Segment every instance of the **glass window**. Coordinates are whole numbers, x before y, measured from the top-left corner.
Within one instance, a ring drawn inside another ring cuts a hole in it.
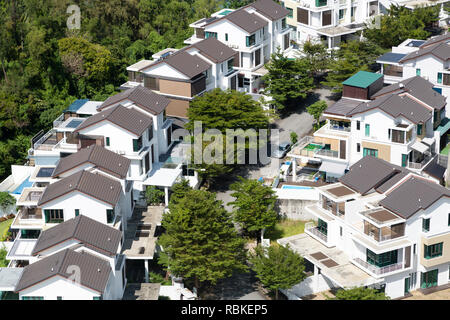
[[[208,32],[208,30],[205,34],[206,39],[210,37],[213,37],[217,39],[217,32]]]
[[[107,216],[107,223],[112,223],[114,220],[114,215],[115,217],[114,210],[115,209],[108,209],[106,210]]]
[[[357,151],[359,154],[361,147],[360,143],[357,143]]]
[[[339,20],[343,19],[345,15],[345,9],[340,9],[339,12]]]
[[[293,18],[293,9],[291,8],[285,8],[289,11],[288,16],[289,18]]]
[[[75,209],[75,216],[79,216],[80,210],[81,209]]]
[[[106,143],[105,141],[106,145],[106,146],[110,146],[110,138],[108,137],[106,137]]]
[[[370,250],[368,248],[367,250],[367,263],[374,265],[378,267],[383,267],[397,263],[398,255],[398,251],[396,250],[391,251],[380,254],[376,254]]]
[[[318,225],[317,230],[321,232],[322,234],[327,235],[327,223],[322,220],[319,217],[318,221]]]
[[[359,130],[360,130],[360,123],[359,119],[356,123],[356,129]]]
[[[417,124],[417,135],[422,135],[423,127],[423,125],[421,124]]]
[[[285,29],[286,27],[286,18],[283,18],[282,21],[282,29]]]
[[[64,217],[63,210],[61,209],[45,209],[44,211],[45,219],[45,223],[59,223],[64,221]]]
[[[253,35],[249,36],[246,37],[246,46],[248,47],[253,46],[256,42],[256,38],[254,33]]]
[[[368,136],[366,137],[370,136],[370,124],[366,124],[365,127],[365,136]]]
[[[422,228],[423,232],[428,232],[430,228],[430,218],[426,219],[423,219],[422,222]]]
[[[363,156],[371,156],[378,157],[378,151],[377,149],[363,148]]]
[[[438,72],[440,73],[437,73],[437,83],[442,83],[442,73]]]
[[[225,41],[228,41],[228,33],[225,33]]]
[[[421,76],[421,70],[422,69],[418,68],[416,70],[416,76]]]
[[[153,129],[151,126],[148,130],[148,141],[150,141],[153,137]]]
[[[429,259],[437,257],[442,256],[443,244],[443,242],[435,244],[429,246],[425,245],[424,246],[424,257],[425,259]]]
[[[316,0],[316,7],[320,7],[328,5],[327,4],[327,0]]]
[[[138,152],[142,147],[142,137],[142,136],[138,138],[140,139],[133,139],[133,150],[134,152]]]

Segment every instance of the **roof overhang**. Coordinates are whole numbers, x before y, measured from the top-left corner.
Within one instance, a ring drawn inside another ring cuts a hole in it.
[[[428,146],[425,144],[418,141],[417,141],[411,145],[411,148],[421,153],[425,153],[428,149],[429,151],[429,146]]]

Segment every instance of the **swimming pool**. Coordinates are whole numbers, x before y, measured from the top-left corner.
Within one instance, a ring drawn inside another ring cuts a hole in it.
[[[305,186],[289,185],[284,185],[280,188],[283,189],[291,189],[306,190],[310,190],[314,188]]]
[[[323,146],[319,144],[309,143],[311,144],[308,144],[305,148],[305,149],[310,150],[321,149]]]
[[[28,177],[11,193],[14,194],[21,194],[24,188],[28,187],[32,187],[33,184],[34,183],[29,181],[29,177]]]

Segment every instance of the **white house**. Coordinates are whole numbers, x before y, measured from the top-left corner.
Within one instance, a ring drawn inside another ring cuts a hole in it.
[[[288,244],[314,265],[315,271],[313,278],[314,286],[318,286],[321,277],[327,280],[331,287],[349,288],[359,286],[368,286],[381,289],[391,298],[404,297],[410,290],[434,288],[449,284],[450,274],[450,246],[450,214],[450,193],[448,189],[439,185],[408,170],[371,156],[367,156],[354,164],[338,183],[319,187],[320,199],[318,204],[306,207],[317,219],[317,226],[311,223],[306,226],[304,234],[278,240],[281,245]],[[290,292],[296,294],[295,286]]]

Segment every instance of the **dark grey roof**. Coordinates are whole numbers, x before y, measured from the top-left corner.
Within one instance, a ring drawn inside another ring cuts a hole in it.
[[[80,284],[103,294],[111,272],[111,268],[108,262],[104,260],[85,252],[76,252],[70,249],[66,249],[29,265],[25,268],[15,290],[18,292],[51,278],[55,276],[60,276],[69,279],[73,275],[73,271],[69,266],[76,266],[80,268]]]
[[[248,6],[254,8],[263,15],[270,19],[271,21],[282,19],[280,18],[286,17],[289,13],[289,11],[285,8],[275,2],[271,0],[259,0],[252,3]]]
[[[254,14],[251,14],[245,10],[246,6],[232,12],[227,15],[222,17],[223,18],[216,19],[206,24],[205,23],[205,27],[216,22],[224,20],[228,20],[232,23],[241,28],[248,33],[251,34],[265,26],[268,25],[268,22]]]
[[[421,209],[425,210],[439,199],[445,196],[450,197],[450,190],[442,186],[424,179],[416,176],[412,176],[398,186],[392,191],[382,200],[378,204],[406,219],[411,217]]]
[[[390,62],[395,63],[399,62],[400,59],[406,56],[406,54],[396,53],[388,52],[377,58],[377,62],[381,61],[382,62]]]
[[[424,172],[430,176],[431,176],[439,180],[440,180],[444,179],[444,175],[446,170],[446,168],[442,166],[435,161],[433,161],[427,165],[423,170],[423,172]]]
[[[336,102],[328,107],[323,113],[330,114],[344,116],[346,116],[359,105],[363,102],[354,99],[342,98]]]
[[[110,97],[101,104],[98,108],[98,110],[102,110],[107,107],[115,105],[126,100],[133,101],[136,105],[144,110],[149,112],[152,114],[159,114],[164,111],[170,102],[170,100],[163,96],[158,94],[147,88],[143,86],[136,86],[136,87],[128,89]]]
[[[422,45],[420,49],[416,51],[410,53],[401,59],[400,62],[404,62],[408,60],[416,58],[427,54],[431,54],[444,61],[447,61],[450,57],[450,46],[448,43],[444,42],[439,42],[434,44],[427,46]]]
[[[395,185],[397,183],[408,175],[409,171],[400,167],[397,167],[398,170],[404,170],[399,172],[390,178],[385,182],[379,185],[375,188],[376,191],[380,193],[384,193],[385,192]]]
[[[386,94],[395,92],[399,93],[406,92],[411,95],[428,105],[438,110],[442,109],[446,104],[446,98],[434,90],[433,89],[433,84],[429,81],[419,76],[415,76],[383,88],[373,95],[372,98],[376,98]]]
[[[121,186],[119,182],[111,179],[99,174],[94,174],[87,171],[80,171],[47,186],[41,198],[38,203],[38,206],[40,206],[73,191],[78,191],[92,197],[105,202],[113,206],[118,202],[121,192]]]
[[[191,55],[183,50],[179,50],[166,58],[154,64],[152,66],[162,63],[166,63],[188,77],[188,78],[192,78],[209,69],[212,66],[204,60],[199,57],[195,55]]]
[[[415,100],[405,95],[389,94],[365,103],[361,103],[348,114],[352,116],[356,114],[361,113],[377,108],[385,112],[395,118],[402,116],[407,119],[416,124],[419,123],[424,123],[432,117],[432,112],[427,108]]]
[[[152,118],[132,108],[127,108],[121,105],[119,105],[107,109],[89,117],[80,125],[76,128],[75,132],[79,132],[88,127],[102,121],[108,121],[136,135],[137,136],[141,136],[143,132],[149,128],[152,123]]]
[[[366,156],[350,167],[349,171],[338,180],[343,184],[363,195],[376,188],[383,185],[389,180],[395,177],[399,174],[406,171],[405,169],[387,162],[381,159],[371,156]]]
[[[406,46],[411,47],[419,47],[427,41],[424,40],[414,40],[410,41],[407,45],[406,43]]]
[[[193,47],[198,49],[201,53],[211,60],[216,63],[220,63],[225,61],[235,56],[237,52],[213,37],[200,41],[190,46],[186,47],[186,49]]]
[[[432,37],[426,41],[425,41],[419,46],[422,48],[435,44],[439,42],[446,41],[450,40],[450,33],[445,33],[445,34],[433,37]]]
[[[121,231],[113,228],[83,215],[80,215],[72,219],[68,220],[42,232],[39,237],[33,250],[32,255],[37,255],[41,252],[66,241],[73,239],[80,242],[87,247],[108,256],[114,256],[118,250],[122,235]]]
[[[106,149],[104,147],[93,145],[83,149],[66,157],[60,159],[53,173],[53,178],[67,171],[86,163],[90,163],[97,167],[106,171],[122,179],[126,177],[130,164],[131,160],[116,153]]]

